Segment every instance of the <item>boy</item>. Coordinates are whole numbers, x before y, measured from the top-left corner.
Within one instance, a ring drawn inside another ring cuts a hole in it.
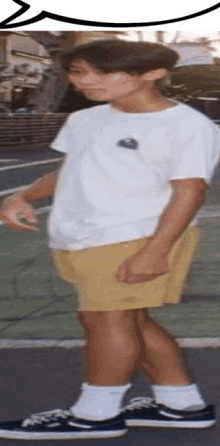
[[[157,82],[165,77],[178,60],[177,54],[165,46],[144,42],[108,41],[92,43],[76,48],[63,56],[63,62],[72,83],[86,98],[109,103],[72,114],[53,143],[52,148],[68,154],[61,171],[48,174],[23,191],[6,199],[2,207],[2,218],[12,229],[37,230],[37,218],[31,205],[33,201],[53,194],[56,186],[55,200],[49,221],[50,248],[59,275],[65,280],[77,287],[79,294],[79,319],[84,327],[87,343],[85,350],[85,380],[79,400],[67,411],[57,410],[33,415],[26,420],[0,424],[0,436],[10,438],[39,439],[106,438],[123,435],[127,426],[209,427],[215,423],[214,407],[206,405],[185,364],[181,350],[172,336],[149,317],[146,309],[179,302],[185,279],[199,241],[199,233],[194,216],[205,200],[205,193],[218,160],[219,142],[218,129],[208,118],[187,106],[164,97],[157,88]],[[124,411],[120,410],[122,399],[131,385],[132,376],[137,369],[145,370],[151,379],[154,402],[149,402],[147,398],[132,401]],[[25,215],[29,224],[21,224],[18,219],[19,212]]]

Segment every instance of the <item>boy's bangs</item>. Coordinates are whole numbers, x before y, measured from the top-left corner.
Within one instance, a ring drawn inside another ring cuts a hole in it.
[[[71,66],[74,61],[84,60],[98,70],[106,73],[120,71],[127,72],[131,74],[140,74],[154,69],[163,68],[172,68],[176,63],[178,59],[178,56],[176,52],[165,46],[149,42],[135,42],[102,40],[102,41],[94,42],[74,48],[63,54],[62,53],[61,59],[64,67],[68,72]]]

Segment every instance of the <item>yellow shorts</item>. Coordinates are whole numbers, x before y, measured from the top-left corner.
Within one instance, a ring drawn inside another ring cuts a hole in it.
[[[159,307],[168,304],[180,302],[182,290],[183,290],[186,278],[198,247],[200,244],[200,231],[198,227],[193,226],[189,226],[175,244],[169,256],[170,272],[151,281],[135,284],[126,284],[117,282],[115,276],[117,268],[125,259],[144,247],[147,237],[131,241],[97,247],[93,247],[76,251],[56,250],[52,250],[52,256],[59,277],[75,287],[78,292],[79,301],[78,306],[78,311],[114,311],[140,308],[155,307]]]

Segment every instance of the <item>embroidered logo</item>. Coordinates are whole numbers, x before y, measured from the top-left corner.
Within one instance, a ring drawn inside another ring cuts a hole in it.
[[[123,139],[117,142],[117,144],[118,146],[126,148],[131,149],[137,150],[138,148],[138,143],[135,139],[131,138],[128,137],[128,138]]]

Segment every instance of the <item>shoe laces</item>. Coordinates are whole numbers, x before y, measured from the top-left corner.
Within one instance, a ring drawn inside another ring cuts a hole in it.
[[[61,419],[65,420],[66,419],[70,416],[70,412],[66,410],[59,409],[55,409],[55,410],[37,413],[38,414],[33,414],[29,417],[24,420],[22,424],[22,427],[27,427],[27,426],[46,423],[54,421],[57,421]]]
[[[127,405],[122,409],[127,410],[131,410],[140,409],[144,408],[157,407],[157,406],[152,398],[144,397],[137,397],[130,400],[128,405]]]

